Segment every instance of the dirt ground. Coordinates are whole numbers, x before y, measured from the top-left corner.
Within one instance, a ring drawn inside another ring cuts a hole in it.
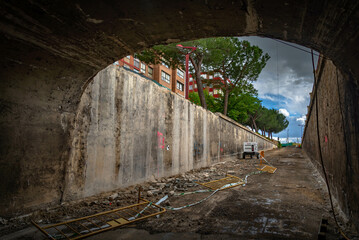
[[[154,217],[131,225],[106,232],[93,236],[87,239],[318,239],[318,231],[322,217],[329,220],[329,227],[327,239],[339,239],[339,235],[336,231],[331,215],[325,184],[319,174],[314,168],[309,159],[304,156],[300,148],[283,148],[265,152],[265,158],[278,168],[274,174],[266,173],[249,176],[247,184],[220,191],[207,200],[197,205],[176,211],[169,210],[158,218]],[[181,175],[168,178],[156,179],[142,185],[142,197],[155,202],[164,196],[169,194],[169,199],[160,205],[177,207],[196,202],[212,193],[209,192],[190,194],[178,197],[179,193],[190,192],[206,188],[196,182],[206,182],[224,177],[228,174],[243,178],[247,174],[256,170],[257,159],[240,159],[234,155],[210,167],[191,171]],[[136,202],[139,186],[135,186],[117,191],[112,194],[95,197],[81,201],[65,204],[56,208],[39,211],[30,216],[11,220],[5,226],[0,224],[0,236],[3,235],[3,239],[46,239],[43,235],[28,224],[30,218],[43,225],[85,216],[131,204]]]

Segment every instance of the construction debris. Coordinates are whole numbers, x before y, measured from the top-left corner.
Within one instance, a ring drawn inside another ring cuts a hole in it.
[[[260,162],[259,167],[257,167],[258,170],[270,173],[273,173],[278,169],[276,168],[269,163],[264,157],[264,151],[261,151],[260,154]],[[264,165],[262,164],[262,160],[263,160],[269,165]]]
[[[243,185],[244,183],[243,179],[240,178],[235,176],[229,175],[227,173],[227,177],[221,179],[208,182],[204,183],[198,183],[204,186],[213,190],[221,189],[222,190],[240,185]],[[227,184],[237,183],[234,185],[229,185]],[[222,187],[226,185],[228,185],[228,187],[224,188]]]
[[[138,192],[138,199],[140,199],[140,193],[143,189],[151,199],[164,194],[166,195],[155,204],[145,199],[140,203],[100,213],[53,225],[41,227],[34,222],[36,227],[50,238],[54,236],[58,239],[59,238],[77,239],[81,238],[140,220],[153,216],[157,216],[166,210],[158,205],[165,201],[166,208],[170,210],[178,210],[199,204],[212,196],[219,191],[241,185],[245,187],[249,176],[272,171],[264,168],[267,167],[273,167],[265,164],[263,170],[252,172],[246,175],[244,179],[228,174],[237,172],[232,169],[226,170],[216,164],[206,170],[196,174],[196,170],[183,174],[179,177],[172,177],[167,179],[163,178],[151,181],[149,186],[137,187],[128,193],[131,195],[124,195],[120,193],[114,193],[101,202],[96,200],[91,202],[89,206],[95,206],[99,204],[106,206],[111,205],[113,201],[118,205],[120,199],[128,198]],[[167,196],[180,196],[197,193],[204,193],[211,192],[211,194],[196,202],[179,207],[171,207]],[[239,160],[240,162],[231,160],[231,165],[236,166],[240,166],[244,169],[248,169],[248,161]],[[187,192],[187,188],[204,186],[209,189],[199,189]],[[127,215],[121,216],[123,209],[133,212],[131,216]],[[109,216],[109,219],[98,221],[97,216]],[[261,160],[268,162],[262,154]],[[226,177],[218,179],[222,174],[226,174]],[[203,180],[211,180],[208,182],[203,182]],[[152,212],[156,207],[158,211]],[[250,164],[254,167],[254,161]],[[77,226],[72,226],[72,224],[77,224]],[[80,221],[86,221],[82,224]]]
[[[33,225],[36,227],[50,239],[80,239],[102,232],[118,227],[154,216],[164,213],[165,209],[142,198],[140,203],[100,213],[93,215],[51,225],[45,226],[40,226],[32,220]]]

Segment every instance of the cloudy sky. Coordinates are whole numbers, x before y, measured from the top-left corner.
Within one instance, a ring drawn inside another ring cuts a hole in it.
[[[287,129],[289,129],[289,136],[292,140],[301,139],[301,129],[300,124],[304,124],[307,107],[309,104],[309,92],[311,92],[314,80],[313,77],[311,54],[286,45],[277,41],[268,38],[252,37],[242,37],[239,39],[248,41],[253,45],[259,46],[264,52],[268,53],[271,57],[266,66],[263,70],[258,79],[254,84],[262,103],[265,107],[278,109],[281,113],[285,115],[290,123],[288,128],[279,134],[273,134],[273,137],[287,138]],[[310,51],[308,48],[290,43],[292,45]],[[314,62],[317,63],[317,57],[315,56]]]

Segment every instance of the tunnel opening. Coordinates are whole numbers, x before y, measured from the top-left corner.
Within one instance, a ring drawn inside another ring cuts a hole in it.
[[[150,79],[148,75],[148,68],[147,64],[145,68],[142,68],[143,65],[142,64],[137,58],[137,61],[140,63],[137,63],[137,68],[135,63],[136,59],[135,57],[129,56],[125,57],[129,60],[125,61],[123,60],[119,60],[123,63],[115,62],[115,65],[122,65],[122,66],[131,70],[135,73],[133,79],[127,79],[127,81],[136,81],[136,78],[139,77],[147,77],[147,80],[153,81],[153,79]],[[171,91],[171,83],[167,83],[169,84],[168,87],[164,86],[162,82],[158,80],[155,80],[157,84],[160,84],[161,86],[169,91]],[[308,64],[307,68],[309,68],[309,74],[312,74],[311,70],[312,66],[311,57],[312,56],[308,55]],[[137,104],[141,105],[141,106],[145,104],[141,103],[138,103],[138,101],[134,101],[128,101],[131,102],[137,102]],[[154,64],[150,66],[153,68],[155,68]],[[164,66],[167,68],[169,68],[169,66]],[[136,89],[136,84],[132,87],[135,87]],[[318,166],[321,164],[317,162]],[[311,78],[313,77],[309,75],[310,79]],[[162,79],[164,82],[166,79]],[[123,94],[123,92],[120,92],[120,94]],[[102,86],[99,85],[97,88]],[[322,182],[322,178],[321,180],[317,179]],[[160,65],[165,65],[161,63]],[[116,87],[112,87],[115,89],[116,89]],[[100,95],[99,93],[96,95]],[[171,144],[171,148],[173,147]],[[157,75],[159,75],[158,72]],[[314,159],[313,159],[314,161],[316,160]],[[136,165],[135,163],[134,167]],[[143,71],[142,73],[140,72]],[[323,59],[325,59],[324,57]],[[127,61],[127,65],[126,63]],[[103,80],[102,78],[101,80]],[[114,97],[113,99],[115,99]],[[85,105],[87,105],[86,103]],[[146,106],[145,108],[147,108]],[[176,108],[175,106],[174,108]],[[133,120],[132,118],[131,120]],[[164,145],[163,147],[165,147]],[[167,150],[169,150],[168,148]],[[92,185],[91,183],[90,185]],[[272,221],[271,219],[270,221]],[[173,89],[172,90],[173,92]]]
[[[160,6],[156,3],[139,7],[134,12],[132,3],[126,3],[121,6],[102,3],[100,8],[95,8],[92,4],[83,2],[70,4],[64,8],[60,7],[55,3],[50,6],[28,3],[23,5],[16,3],[4,3],[0,6],[8,13],[2,21],[1,52],[6,57],[2,59],[1,104],[1,127],[4,140],[1,141],[1,193],[1,216],[15,216],[18,209],[35,209],[45,205],[58,205],[64,190],[62,183],[65,164],[70,157],[72,124],[76,116],[76,112],[85,83],[93,74],[111,62],[115,61],[114,56],[125,56],[132,52],[160,43],[173,42],[211,36],[227,36],[250,35],[268,36],[291,41],[318,50],[335,63],[325,62],[325,66],[333,65],[333,70],[322,69],[322,75],[333,80],[321,82],[323,90],[318,95],[322,100],[320,125],[327,127],[321,137],[323,152],[330,168],[329,179],[337,186],[336,194],[354,223],[358,224],[358,210],[355,202],[358,195],[356,175],[358,171],[358,141],[355,137],[358,130],[358,113],[357,109],[358,89],[358,75],[356,54],[358,47],[356,33],[358,24],[356,15],[357,3],[348,0],[342,7],[333,1],[310,5],[280,1],[275,3],[249,2],[222,3],[218,1],[207,3],[172,3],[167,6]],[[307,134],[316,131],[314,121],[306,132],[308,144],[303,146],[314,159],[318,159],[318,147],[314,142],[315,135]],[[338,105],[325,96],[338,96],[339,91],[343,109],[327,107]],[[161,14],[167,21],[150,17],[165,9]],[[338,120],[332,119],[336,110],[341,113]],[[346,133],[345,138],[337,130],[339,124],[342,133]],[[282,12],[279,17],[274,12]],[[38,23],[33,27],[34,19]],[[180,20],[182,24],[173,24]],[[92,48],[97,51],[87,51]],[[338,82],[337,86],[330,84]],[[71,17],[66,16],[70,11]],[[41,173],[41,180],[37,173]]]

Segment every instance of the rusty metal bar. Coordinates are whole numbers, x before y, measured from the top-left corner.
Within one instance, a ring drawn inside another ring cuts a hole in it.
[[[41,231],[45,235],[49,238],[55,240],[55,236],[53,236],[45,230],[51,229],[55,230],[63,236],[68,239],[79,239],[99,233],[121,226],[154,216],[164,213],[166,210],[159,206],[151,203],[151,206],[155,209],[156,207],[158,211],[153,212],[152,209],[146,208],[150,202],[139,197],[139,200],[143,202],[128,206],[96,214],[89,216],[47,226],[41,227],[32,221],[33,225]],[[61,226],[66,227],[66,232],[70,231],[67,235],[62,231],[58,227]],[[133,218],[142,210],[141,217]],[[136,211],[133,209],[139,207],[143,208],[140,211]],[[90,229],[90,228],[85,225],[90,224],[95,227]],[[127,218],[123,217],[123,214],[130,216]],[[118,216],[121,217],[115,220],[114,216]],[[72,228],[71,224],[75,225]],[[133,212],[132,215],[129,211]],[[131,218],[131,220],[127,220]]]
[[[65,236],[66,239],[70,239],[66,236],[66,234],[61,231],[61,230],[56,227],[53,228],[55,229],[59,232],[64,236]]]
[[[84,219],[81,220],[77,223],[86,229],[90,232],[92,231],[80,222],[81,221]]]
[[[66,224],[65,225],[77,234],[82,235],[78,232],[73,228],[70,226],[70,225]]]
[[[243,179],[242,179],[238,177],[227,174],[227,177],[220,179],[212,181],[205,183],[198,183],[204,186],[213,190],[216,190],[226,185],[231,183],[242,182],[244,183]],[[222,190],[230,188],[237,186],[238,185],[233,185],[235,186],[231,186],[221,189]]]
[[[95,223],[89,218],[86,220],[88,221],[94,225],[94,226],[99,227],[101,226],[99,226]]]
[[[32,220],[31,219],[32,224],[45,235],[49,238],[53,240],[57,240],[56,239],[52,237],[53,236],[48,233],[36,223]]]
[[[89,216],[76,219],[68,221],[61,223],[50,225],[43,228],[46,229],[61,225],[63,225],[65,223],[69,223],[77,221],[86,219],[87,218],[96,216],[105,215],[109,213],[118,211],[130,208],[136,206],[144,205],[149,201],[145,201],[147,202],[132,205],[128,206],[118,209],[111,210],[104,212],[96,214]]]

